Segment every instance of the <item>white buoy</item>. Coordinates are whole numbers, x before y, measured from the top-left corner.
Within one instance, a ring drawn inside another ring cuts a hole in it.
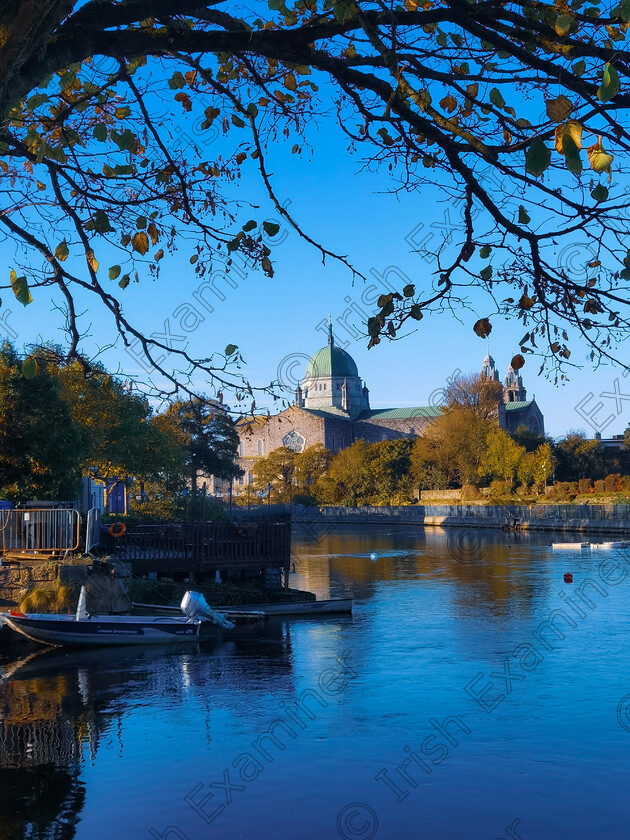
[[[372,562],[376,562],[378,558],[378,555],[374,552],[373,551],[370,555],[370,559]]]

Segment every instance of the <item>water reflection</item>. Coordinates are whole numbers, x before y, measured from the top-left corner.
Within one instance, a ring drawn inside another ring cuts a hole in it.
[[[502,836],[502,826],[518,814],[526,828],[523,837],[625,839],[615,828],[630,781],[630,737],[616,719],[617,704],[630,690],[619,656],[619,643],[630,631],[630,585],[608,588],[606,597],[548,653],[537,670],[514,683],[509,696],[492,716],[481,710],[463,689],[480,672],[500,689],[501,662],[558,606],[564,571],[574,571],[576,582],[597,574],[602,552],[552,554],[551,536],[487,532],[481,560],[456,557],[443,532],[391,527],[390,532],[342,527],[329,535],[303,534],[293,546],[297,569],[291,585],[316,592],[320,598],[354,597],[355,615],[270,620],[261,627],[246,627],[235,638],[216,636],[184,650],[115,648],[90,651],[39,651],[0,659],[0,840],[138,840],[152,828],[167,840],[240,837],[249,840],[298,836],[306,840],[336,836],[336,816],[347,803],[367,802],[378,811],[382,827],[377,838],[416,836],[420,824],[424,836],[455,840]],[[428,720],[459,714],[471,730],[451,756],[399,804],[374,775],[384,767],[392,776],[407,754],[404,746],[418,747],[431,729]],[[324,694],[320,678],[345,655],[356,676],[322,704],[311,700],[312,716],[293,719],[304,692]],[[252,753],[264,770],[246,782],[237,757]],[[277,720],[294,726],[280,747],[266,735]],[[220,787],[227,771],[235,787],[228,804]],[[223,806],[220,817],[210,825],[200,816]],[[262,737],[272,760],[262,757],[254,746]],[[567,786],[580,793],[577,801],[563,796]]]

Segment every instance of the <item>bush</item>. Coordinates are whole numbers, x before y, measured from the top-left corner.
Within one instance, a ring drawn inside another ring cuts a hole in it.
[[[600,493],[604,492],[605,488],[605,484],[604,480],[598,480],[594,482],[594,492],[599,493]]]
[[[551,499],[560,500],[568,500],[576,495],[578,491],[578,482],[573,482],[568,481],[564,482],[556,482],[553,487],[552,492],[549,494]]]
[[[578,482],[578,490],[579,494],[587,494],[592,492],[593,488],[593,484],[591,478],[581,478]]]
[[[530,495],[530,489],[526,483],[523,483],[516,488],[516,492],[517,496],[522,497],[526,497]]]
[[[625,475],[621,477],[622,485],[622,489],[625,491],[630,491],[630,477],[629,475]]]
[[[508,481],[495,479],[491,482],[489,495],[492,497],[500,497],[510,495],[512,491],[512,482]]]
[[[464,484],[461,489],[461,500],[464,501],[475,500],[479,499],[481,495],[478,488],[474,485],[470,484]]]
[[[605,477],[604,482],[605,492],[617,492],[622,490],[622,483],[620,474],[610,474]]]
[[[292,497],[291,504],[296,504],[307,506],[314,506],[317,504],[317,500],[314,495],[306,494],[297,494]]]

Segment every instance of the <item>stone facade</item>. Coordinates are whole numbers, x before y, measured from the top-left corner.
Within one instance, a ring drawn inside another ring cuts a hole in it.
[[[413,438],[423,435],[428,427],[441,413],[440,405],[370,410],[369,391],[359,376],[355,362],[347,352],[335,346],[332,330],[329,326],[328,345],[315,354],[307,367],[304,379],[296,390],[295,404],[279,414],[269,417],[255,417],[240,421],[237,427],[240,439],[238,463],[246,474],[235,483],[235,492],[242,492],[251,481],[252,471],[256,460],[283,446],[299,453],[318,443],[335,453],[362,438],[369,443],[400,438]],[[513,433],[521,424],[538,434],[544,434],[544,418],[534,399],[527,402],[521,375],[509,365],[503,387],[503,402],[497,405],[499,426]],[[483,362],[481,374],[495,381],[500,381],[493,358],[488,355]],[[215,482],[215,491],[225,489]]]

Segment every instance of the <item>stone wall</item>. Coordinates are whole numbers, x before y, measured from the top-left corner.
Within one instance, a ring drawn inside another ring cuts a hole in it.
[[[0,610],[16,609],[27,595],[35,590],[53,593],[63,586],[70,590],[70,603],[76,607],[81,587],[86,585],[87,603],[87,611],[97,614],[108,614],[116,612],[126,612],[130,609],[129,584],[131,577],[131,568],[129,564],[113,561],[105,563],[91,561],[81,562],[61,562],[24,559],[16,562],[4,563],[0,568]]]

